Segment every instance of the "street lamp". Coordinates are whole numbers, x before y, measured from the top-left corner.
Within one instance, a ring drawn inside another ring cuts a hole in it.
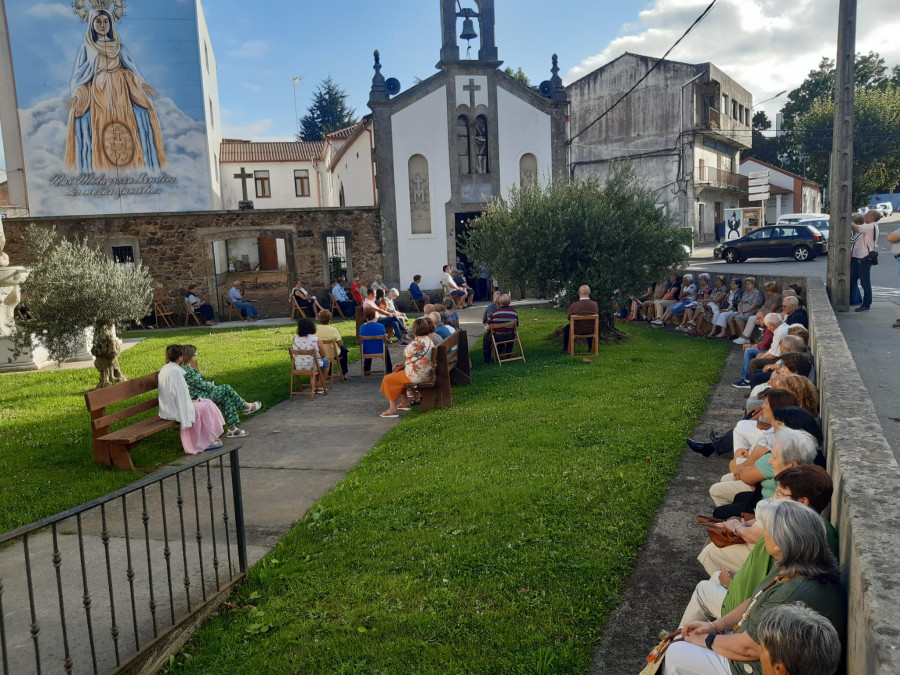
[[[787,92],[787,90],[784,90],[771,97],[753,105],[751,109],[775,99],[778,98]]]
[[[295,113],[295,121],[297,133],[297,137],[299,138],[300,132],[300,127],[298,110],[297,101],[297,85],[303,78],[302,74],[293,78],[293,90]]]

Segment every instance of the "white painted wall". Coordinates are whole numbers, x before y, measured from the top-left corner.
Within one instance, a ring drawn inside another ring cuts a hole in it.
[[[363,131],[345,151],[331,173],[330,179],[331,185],[330,206],[339,206],[339,191],[342,184],[344,188],[346,206],[375,206],[374,189],[374,180],[371,147],[371,136],[370,131]]]
[[[463,75],[465,76],[455,76],[456,101],[458,105],[469,105],[471,98],[470,92],[464,89],[473,80],[476,87],[480,87],[479,91],[475,91],[474,101],[476,107],[482,105],[487,107],[489,103],[488,88],[488,78],[484,76]]]
[[[250,175],[257,171],[269,171],[271,198],[256,198],[254,179],[248,179],[248,199],[254,201],[255,209],[275,209],[314,208],[320,206],[316,170],[312,162],[273,162],[254,164],[247,163],[241,164],[225,163],[220,165],[223,208],[227,210],[236,210],[242,197],[241,181],[232,176],[239,173],[242,165]],[[309,170],[310,197],[297,197],[294,183],[294,170]]]
[[[537,157],[538,167],[538,180],[545,184],[549,182],[552,172],[551,117],[511,94],[502,88],[497,87],[499,161],[500,181],[502,197],[507,198],[511,185],[519,185],[520,177],[520,159],[524,154],[531,153]]]
[[[26,200],[24,172],[20,170],[24,167],[23,149],[21,140],[9,41],[4,0],[0,0],[0,132],[2,132],[3,147],[5,158],[5,168],[9,173],[5,174],[5,178],[8,182],[10,202],[14,205],[24,206]],[[15,215],[27,215],[22,212]]]
[[[448,261],[446,213],[445,206],[451,197],[450,152],[448,135],[447,90],[442,88],[392,115],[393,150],[400,280],[404,287],[410,283],[414,274],[422,274],[422,288],[440,288],[441,269]],[[412,235],[409,190],[408,161],[413,154],[421,154],[428,160],[430,205],[432,228],[431,235]]]
[[[221,181],[218,164],[218,154],[220,149],[222,136],[216,61],[211,40],[202,6],[201,0],[196,0],[196,7],[198,24],[200,59],[207,131],[208,157],[213,209],[220,209],[222,205]]]

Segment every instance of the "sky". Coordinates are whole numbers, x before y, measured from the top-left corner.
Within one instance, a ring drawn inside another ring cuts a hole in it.
[[[296,131],[294,92],[300,116],[306,111],[316,86],[329,75],[348,93],[348,103],[361,115],[369,111],[366,105],[372,74],[372,51],[380,49],[384,76],[397,78],[404,89],[434,73],[440,47],[439,1],[414,0],[375,3],[368,0],[333,0],[327,3],[308,0],[273,0],[263,3],[240,0],[202,0],[218,67],[223,134],[227,137],[261,140],[289,140]],[[496,0],[496,43],[505,65],[523,69],[535,85],[550,77],[551,55],[557,53],[566,85],[627,51],[660,57],[705,8],[709,0],[650,0],[630,2],[598,2],[594,0],[567,0],[563,4],[532,0]],[[674,60],[699,63],[711,61],[749,90],[757,102],[798,86],[824,55],[835,58],[838,0],[720,0],[710,14],[668,57]],[[890,66],[900,63],[900,15],[895,10],[895,0],[868,0],[859,3],[857,51],[879,51]],[[786,101],[785,95],[761,106],[772,118]],[[126,0],[130,12],[154,0]],[[46,0],[42,4],[68,7],[68,0]],[[463,0],[463,6],[473,6],[472,0]],[[303,77],[295,86],[292,78]]]

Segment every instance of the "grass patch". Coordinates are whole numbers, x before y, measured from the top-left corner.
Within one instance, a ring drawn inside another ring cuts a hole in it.
[[[727,346],[625,324],[633,339],[605,348],[591,363],[558,354],[559,343],[543,339],[565,319],[560,311],[545,309],[520,312],[527,362],[485,367],[475,352],[474,385],[454,388],[454,408],[408,415],[249,573],[249,582],[232,597],[235,606],[211,618],[173,663],[171,673],[266,672],[359,673],[584,673],[592,655],[591,647],[610,610],[618,603],[624,582],[683,450],[684,436],[692,429],[727,354]]]
[[[83,394],[97,385],[97,370],[53,370],[0,376],[0,531],[7,531],[72,507],[122,487],[160,466],[183,456],[178,431],[173,429],[157,434],[138,445],[133,452],[134,464],[142,468],[136,472],[114,471],[94,463],[89,421]],[[287,349],[294,333],[294,326],[286,325],[272,328],[243,327],[234,329],[200,328],[162,333],[148,332],[145,340],[122,355],[120,361],[125,376],[136,377],[158,370],[162,365],[165,345],[173,343],[197,344],[203,375],[230,384],[248,400],[261,400],[265,408],[286,399],[289,391]],[[334,325],[341,331],[354,358],[354,323],[339,322]]]

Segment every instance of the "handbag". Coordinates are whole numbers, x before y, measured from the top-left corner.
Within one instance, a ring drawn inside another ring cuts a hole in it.
[[[732,545],[746,543],[741,536],[735,532],[723,531],[713,526],[725,521],[716,518],[698,515],[696,524],[708,528],[708,535],[713,544],[718,548],[725,548]],[[753,518],[753,514],[742,514],[749,518]]]
[[[660,642],[650,653],[646,658],[647,664],[640,672],[639,675],[653,675],[659,671],[663,663],[666,651],[671,644],[675,641],[681,639],[681,628],[662,637]]]

